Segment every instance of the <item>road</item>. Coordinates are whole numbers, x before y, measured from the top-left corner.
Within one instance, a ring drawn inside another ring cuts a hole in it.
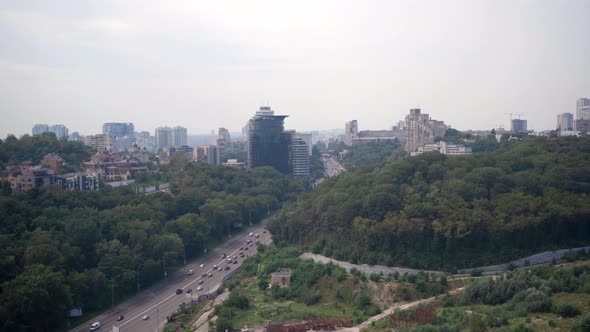
[[[256,253],[256,245],[246,246],[249,232],[258,233],[261,238],[257,239],[262,243],[267,243],[271,241],[269,232],[265,232],[263,225],[249,227],[243,234],[235,236],[204,256],[187,264],[186,271],[193,270],[194,274],[189,276],[182,269],[155,285],[145,290],[139,294],[81,325],[70,330],[76,332],[89,331],[90,325],[98,320],[102,326],[100,331],[111,331],[114,325],[118,327],[120,332],[140,332],[161,330],[166,322],[166,317],[176,311],[181,303],[190,301],[185,293],[178,295],[174,292],[179,288],[185,291],[190,288],[194,294],[206,294],[208,290],[212,291],[219,287],[224,276],[242,264],[243,259]],[[238,255],[237,264],[229,263],[222,257],[224,253],[231,256]],[[229,264],[230,271],[212,269],[215,263],[223,269]],[[204,291],[197,292],[199,280],[203,280]],[[245,258],[239,257],[241,247],[249,249],[243,250]],[[202,273],[212,273],[213,277],[202,277]],[[121,321],[115,321],[120,314],[126,317]],[[146,314],[150,317],[147,321],[141,318]],[[204,264],[204,268],[199,268],[200,264]]]
[[[322,160],[324,164],[325,176],[330,177],[336,176],[342,172],[345,171],[344,167],[332,157],[324,156],[323,155]]]

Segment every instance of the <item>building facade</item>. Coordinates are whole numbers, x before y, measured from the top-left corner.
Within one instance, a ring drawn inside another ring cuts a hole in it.
[[[579,120],[590,120],[590,99],[586,98],[581,98],[577,100],[576,107],[576,119]]]
[[[45,132],[49,132],[49,125],[45,124],[35,124],[32,129],[32,136],[39,135]]]
[[[522,132],[526,132],[527,130],[527,120],[519,119],[512,119],[511,122],[511,131],[515,133]]]
[[[557,115],[557,130],[560,131],[573,130],[574,126],[574,122],[573,115],[572,113],[563,113]]]
[[[353,138],[354,139],[359,136],[358,135],[358,124],[357,120],[353,120],[345,123],[345,129],[344,138],[345,136],[344,143],[347,145],[352,146],[353,142]]]
[[[188,137],[186,128],[179,126],[177,126],[172,129],[172,145],[177,146],[186,146]]]
[[[86,140],[85,141],[86,145],[87,145],[99,152],[106,151],[111,151],[112,149],[112,145],[114,141],[114,137],[110,136],[111,135],[99,134],[95,134],[97,135],[92,135],[86,136]]]
[[[173,130],[169,127],[159,127],[155,129],[155,138],[156,148],[157,150],[165,148],[173,145]]]
[[[248,125],[249,129],[248,138],[247,164],[251,168],[262,166],[270,166],[285,174],[290,174],[289,160],[290,154],[289,148],[291,141],[291,135],[284,130],[284,119],[288,116],[284,115],[274,115],[274,111],[270,110],[270,107],[261,107],[254,117],[251,118]]]
[[[297,177],[309,177],[310,173],[310,157],[308,144],[306,143],[305,138],[300,134],[294,133],[292,134],[291,151],[291,160],[293,175]]]
[[[421,113],[420,109],[410,109],[410,114],[405,117],[405,150],[409,152],[417,151],[418,147],[434,143],[434,137],[444,137],[447,127],[444,122],[431,119],[428,114]]]
[[[440,141],[434,144],[427,144],[418,148],[417,151],[411,153],[411,156],[416,156],[426,152],[438,152],[442,154],[449,155],[460,155],[471,154],[472,152],[471,147],[466,147],[462,145],[456,144],[450,144],[443,141]]]

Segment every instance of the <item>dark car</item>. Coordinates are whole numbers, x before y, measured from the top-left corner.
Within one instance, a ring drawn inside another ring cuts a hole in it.
[[[239,261],[235,260],[234,259],[233,264],[237,264],[238,262]]]
[[[198,284],[202,284],[205,282],[203,280],[199,280]]]
[[[192,288],[191,290],[190,288],[186,290],[186,293],[192,293]]]
[[[177,289],[176,292],[176,294],[182,294],[183,292],[183,290],[181,289]]]
[[[203,277],[207,277],[207,273],[203,273],[202,276]]]
[[[226,272],[228,270],[230,270],[230,266],[226,266],[225,268]]]
[[[116,320],[118,321],[122,321],[124,318],[124,316],[123,315],[119,315]]]

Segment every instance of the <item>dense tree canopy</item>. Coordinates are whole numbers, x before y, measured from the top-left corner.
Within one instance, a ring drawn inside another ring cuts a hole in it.
[[[66,139],[57,140],[55,134],[49,132],[34,136],[26,135],[17,140],[14,136],[10,136],[4,141],[0,140],[0,168],[4,168],[11,165],[17,165],[25,161],[30,161],[36,164],[40,163],[44,156],[49,153],[57,153],[69,164],[67,170],[76,170],[80,168],[81,162],[89,158],[91,152],[90,148],[79,142],[69,141]]]
[[[426,153],[420,156],[376,165],[359,167],[323,182],[312,193],[304,194],[297,207],[283,212],[276,222],[271,225],[275,240],[303,246],[315,252],[341,259],[358,262],[406,265],[419,268],[440,268],[452,270],[456,268],[501,262],[543,249],[590,243],[590,138],[527,138],[522,141],[505,141],[495,152],[477,153],[472,155],[448,157],[437,153]]]
[[[224,238],[231,231],[238,231],[237,225],[258,222],[287,200],[294,200],[299,192],[304,188],[303,184],[268,167],[257,168],[248,173],[221,166],[187,163],[169,166],[163,176],[171,181],[171,193],[158,193],[147,195],[137,195],[130,189],[103,189],[97,192],[74,192],[45,188],[36,188],[23,193],[0,195],[0,317],[0,331],[37,331],[50,329],[63,323],[66,309],[82,308],[86,311],[110,306],[110,287],[114,286],[117,294],[132,293],[165,276],[166,269],[171,272],[180,267],[185,254],[189,259],[202,254],[205,247]],[[42,319],[31,321],[30,313],[45,313]],[[46,307],[45,297],[54,299],[49,310],[41,310]],[[35,290],[47,287],[46,294]]]

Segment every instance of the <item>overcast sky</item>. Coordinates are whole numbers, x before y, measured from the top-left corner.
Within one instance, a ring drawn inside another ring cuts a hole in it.
[[[136,130],[153,131],[155,127],[180,125],[188,128],[189,134],[207,133],[221,126],[237,132],[261,105],[268,104],[279,114],[287,114],[286,127],[299,130],[343,128],[346,120],[358,119],[360,130],[388,128],[403,118],[410,108],[417,107],[457,129],[489,129],[502,125],[509,128],[508,113],[524,113],[531,129],[554,129],[558,112],[575,112],[576,98],[590,97],[590,0],[390,1],[301,1],[258,0],[216,1],[122,1],[1,0],[0,6],[0,136],[29,134],[34,123],[63,124],[73,131],[89,134],[99,133],[103,122],[134,122]]]

